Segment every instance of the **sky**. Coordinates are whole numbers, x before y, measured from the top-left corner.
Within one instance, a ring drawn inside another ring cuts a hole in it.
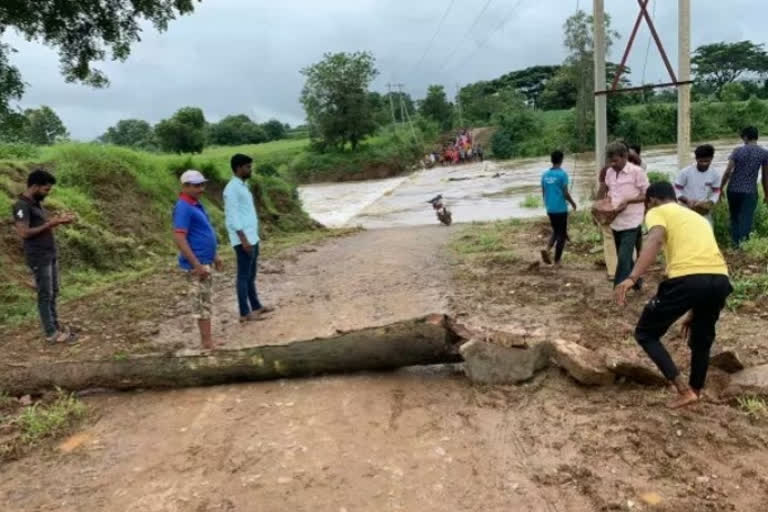
[[[484,80],[533,65],[558,64],[565,58],[561,25],[578,7],[591,10],[591,0],[323,0],[202,0],[193,14],[174,20],[162,34],[146,24],[141,42],[135,44],[127,61],[98,63],[112,83],[103,90],[65,82],[60,74],[56,50],[23,40],[10,29],[1,39],[19,51],[11,56],[28,85],[21,107],[49,105],[60,115],[74,139],[91,140],[121,119],[140,118],[155,123],[184,106],[199,106],[211,122],[230,114],[245,113],[260,123],[274,117],[293,125],[303,123],[304,113],[298,100],[304,80],[299,70],[321,59],[325,52],[368,50],[375,55],[379,75],[371,88],[386,92],[386,83],[404,83],[405,90],[417,98],[424,96],[428,84],[442,84],[453,97],[457,85]],[[767,43],[763,0],[692,0],[692,47],[712,42],[750,39],[758,43]],[[649,82],[670,81],[654,44],[647,53],[649,32],[643,25],[629,61],[633,82]],[[677,3],[673,0],[650,0],[658,30],[675,67],[677,60]],[[639,9],[635,0],[605,0],[606,8],[622,38],[614,45],[610,58],[619,61]]]

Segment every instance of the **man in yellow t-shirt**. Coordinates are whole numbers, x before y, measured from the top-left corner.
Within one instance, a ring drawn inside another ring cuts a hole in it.
[[[656,260],[658,253],[664,245],[668,278],[660,283],[657,294],[646,306],[636,327],[635,338],[666,378],[672,382],[680,395],[668,405],[674,409],[699,401],[708,370],[710,350],[715,338],[715,327],[728,296],[732,291],[726,263],[719,249],[711,227],[704,217],[678,204],[673,186],[667,182],[652,184],[646,192],[646,225],[649,231],[647,241],[629,277],[617,286],[615,292],[618,303],[623,306],[626,302],[626,294]],[[688,385],[683,381],[675,364],[660,340],[672,324],[684,315],[683,334],[689,335],[688,342],[691,352],[691,372]]]

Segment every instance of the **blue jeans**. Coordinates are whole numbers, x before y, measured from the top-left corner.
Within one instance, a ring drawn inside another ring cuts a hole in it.
[[[727,190],[727,198],[729,206],[732,242],[737,247],[747,240],[752,230],[753,222],[758,200],[758,193],[752,193],[734,192]]]
[[[259,310],[263,307],[259,300],[255,283],[258,265],[259,247],[259,243],[252,247],[250,254],[240,245],[234,247],[237,258],[237,270],[236,285],[240,317],[246,317],[250,312]]]
[[[617,253],[617,265],[614,277],[614,286],[618,285],[629,277],[634,266],[634,257],[635,249],[642,244],[642,231],[640,225],[636,228],[619,231],[613,230],[614,239]]]
[[[50,262],[31,265],[31,269],[34,275],[37,289],[37,302],[40,319],[45,335],[50,337],[56,334],[59,328],[56,301],[59,294],[59,284],[57,260],[53,258]]]

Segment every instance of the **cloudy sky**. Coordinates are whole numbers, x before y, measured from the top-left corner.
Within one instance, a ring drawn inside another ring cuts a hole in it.
[[[101,66],[111,79],[111,87],[101,90],[65,83],[59,73],[56,52],[39,44],[26,42],[10,31],[3,39],[20,50],[12,58],[29,85],[21,106],[49,105],[59,113],[74,138],[93,139],[121,118],[142,118],[155,123],[185,105],[201,106],[210,122],[232,113],[246,113],[260,122],[275,117],[295,125],[304,117],[298,99],[303,82],[299,69],[319,60],[324,52],[366,50],[374,52],[380,74],[373,87],[384,92],[387,82],[402,82],[413,96],[422,97],[428,84],[443,83],[453,95],[456,84],[492,78],[509,71],[537,64],[558,64],[564,57],[561,28],[566,18],[580,5],[591,10],[591,0],[491,0],[484,12],[488,0],[456,0],[431,47],[429,43],[452,0],[204,0],[193,14],[172,22],[168,31],[160,34],[148,26],[126,62],[105,62]],[[693,0],[693,47],[710,42],[747,39],[766,44],[764,0]],[[613,60],[619,59],[638,10],[635,0],[606,0],[606,8],[623,38],[612,51]],[[657,27],[675,63],[676,59],[677,2],[673,0],[651,0],[656,6]],[[642,78],[648,39],[648,29],[643,27],[630,62],[636,82]],[[654,45],[647,63],[646,81],[668,81]]]

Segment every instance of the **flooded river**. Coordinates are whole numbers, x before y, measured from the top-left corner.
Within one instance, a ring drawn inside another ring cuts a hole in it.
[[[528,195],[540,197],[540,175],[549,165],[545,157],[470,164],[421,170],[402,177],[371,181],[308,185],[300,188],[300,194],[305,208],[313,218],[329,227],[362,226],[369,229],[430,224],[436,223],[436,219],[427,201],[438,194],[442,194],[453,214],[454,222],[488,221],[510,218],[521,218],[545,215],[543,208],[527,208],[521,205]],[[571,176],[573,198],[580,204],[588,202],[596,182],[594,153],[587,153],[567,157],[564,166]],[[645,149],[643,156],[649,170],[667,173],[673,177],[678,171],[675,145]],[[738,141],[722,141],[715,144],[717,152],[714,165],[722,172],[732,149],[737,146]]]

